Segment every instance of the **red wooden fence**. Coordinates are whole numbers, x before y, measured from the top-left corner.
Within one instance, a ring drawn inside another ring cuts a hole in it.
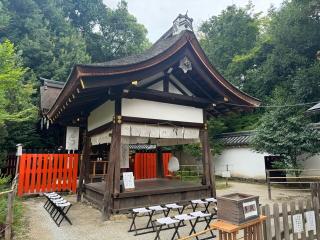
[[[155,153],[137,153],[135,154],[134,165],[134,173],[135,179],[143,179],[156,178],[157,176],[157,154]],[[168,163],[171,156],[171,153],[163,153],[162,155],[163,167],[164,176],[166,177],[171,176],[171,174],[168,170]]]
[[[157,154],[155,153],[137,153],[135,154],[134,165],[134,171],[135,179],[144,179],[155,178],[157,177],[156,170],[156,166]]]
[[[76,193],[77,181],[78,162],[79,154],[28,154],[22,154],[20,161],[19,174],[18,195],[21,196],[24,194],[26,194],[55,191],[64,191],[68,190]]]
[[[170,157],[171,159],[172,154],[170,153],[163,153],[162,156],[163,166],[164,176],[166,177],[171,176],[171,174],[168,170],[168,164]]]

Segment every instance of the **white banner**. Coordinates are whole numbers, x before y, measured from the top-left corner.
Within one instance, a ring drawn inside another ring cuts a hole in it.
[[[79,140],[79,127],[67,127],[66,140],[66,149],[69,150],[78,150]]]

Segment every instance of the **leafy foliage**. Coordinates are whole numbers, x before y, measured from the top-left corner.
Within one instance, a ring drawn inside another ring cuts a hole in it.
[[[142,51],[149,43],[146,37],[146,30],[128,11],[126,2],[122,1],[117,8],[113,10],[104,5],[102,0],[94,0],[90,1],[78,0],[0,0],[0,42],[4,42],[0,50],[0,149],[0,158],[4,159],[5,149],[10,149],[18,143],[23,143],[25,147],[40,147],[45,146],[50,147],[54,142],[54,137],[41,135],[37,127],[38,122],[37,115],[37,109],[33,106],[38,105],[39,92],[34,91],[40,84],[38,78],[42,77],[59,81],[66,81],[71,69],[74,64],[104,61]],[[12,43],[7,44],[8,38]],[[10,44],[16,45],[15,49]]]
[[[319,101],[320,91],[319,77],[320,67],[316,55],[320,48],[320,5],[318,0],[295,0],[289,1],[285,0],[278,10],[271,8],[268,15],[264,17],[252,14],[253,5],[243,9],[233,6],[229,7],[219,15],[204,23],[200,29],[204,34],[201,44],[212,62],[225,76],[229,80],[242,90],[262,100],[264,105],[283,105]],[[258,132],[254,142],[254,147],[259,151],[283,156],[282,166],[297,167],[299,164],[297,158],[303,153],[313,154],[320,151],[318,136],[308,125],[310,120],[303,113],[309,105],[300,107],[280,107],[257,111],[253,114],[239,115],[234,114],[221,118],[226,132],[252,129],[257,128]]]
[[[16,53],[14,46],[10,41],[7,40],[0,44],[0,161],[3,161],[6,155],[6,151],[17,144],[17,142],[13,143],[12,145],[8,144],[8,137],[13,137],[7,133],[10,131],[10,125],[20,126],[28,123],[28,125],[35,123],[37,116],[37,109],[34,105],[32,99],[32,95],[34,92],[33,83],[25,79],[25,75],[28,69],[22,66],[22,59],[20,55]],[[19,132],[19,136],[23,135],[20,127]],[[30,136],[25,138],[30,140]]]
[[[120,1],[117,8],[113,10],[103,4],[102,0],[86,1],[76,1],[72,0],[64,1],[60,1],[66,15],[70,20],[71,24],[82,32],[87,46],[87,50],[94,62],[102,62],[140,52],[148,47],[149,43],[146,37],[147,31],[144,26],[138,23],[135,17],[128,12],[127,2],[123,1]]]
[[[225,74],[228,66],[231,62],[234,56],[246,53],[246,52],[254,47],[259,30],[258,25],[256,20],[259,15],[252,15],[251,11],[253,6],[249,4],[246,8],[239,8],[234,5],[230,6],[220,14],[211,18],[203,23],[200,29],[204,36],[201,40],[201,43],[213,65],[220,71]]]
[[[282,108],[277,108],[268,110],[261,119],[261,123],[257,129],[256,135],[253,139],[253,145],[258,152],[267,152],[274,155],[278,155],[282,156],[282,164],[277,164],[280,166],[290,168],[300,168],[301,162],[311,155],[319,152],[320,146],[320,132],[310,127],[308,120],[301,109],[294,107],[286,107]],[[279,105],[292,102],[286,97],[283,89],[276,89],[272,103]]]

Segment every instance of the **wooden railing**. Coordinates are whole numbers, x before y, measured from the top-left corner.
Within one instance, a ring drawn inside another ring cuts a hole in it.
[[[278,185],[277,189],[281,189],[281,186],[286,186],[282,189],[288,190],[299,191],[310,191],[310,184],[320,181],[320,169],[271,169],[266,171],[266,179],[268,191],[268,196],[270,201],[272,198],[272,192],[271,185]],[[275,173],[278,173],[279,176],[275,176]],[[307,175],[306,173],[311,173]]]
[[[314,200],[309,199],[305,201],[291,202],[287,203],[285,202],[280,205],[276,203],[271,206],[268,204],[262,207],[262,214],[268,217],[264,225],[263,232],[264,240],[299,240],[307,240],[320,239],[320,228],[319,207],[319,203],[317,198],[312,199]]]

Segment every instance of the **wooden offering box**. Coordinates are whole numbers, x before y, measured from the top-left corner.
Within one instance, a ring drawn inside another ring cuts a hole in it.
[[[224,220],[234,224],[240,225],[240,224],[259,218],[260,213],[259,202],[259,197],[251,195],[239,193],[235,193],[217,197],[218,211],[218,219]]]

